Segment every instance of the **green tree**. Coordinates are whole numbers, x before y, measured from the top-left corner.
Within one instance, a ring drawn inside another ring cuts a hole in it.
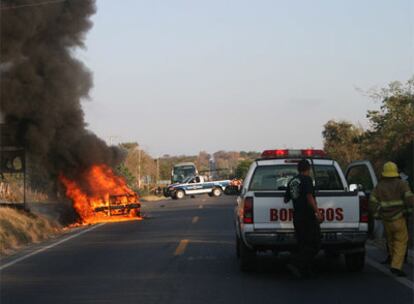
[[[396,81],[389,84],[388,87],[370,92],[370,96],[381,103],[380,110],[368,111],[367,117],[371,126],[366,135],[366,143],[365,150],[369,152],[375,159],[382,160],[389,158],[395,158],[408,146],[412,145],[414,138],[414,77],[404,84]]]
[[[373,164],[379,173],[383,164],[387,161],[393,161],[397,163],[400,169],[404,171],[410,178],[410,182],[414,184],[414,77],[405,83],[397,82],[391,82],[387,87],[369,91],[368,95],[377,102],[381,104],[378,110],[371,110],[367,112],[367,117],[371,126],[366,131],[346,121],[330,121],[325,125],[322,133],[324,140],[324,148],[332,157],[338,160],[344,166],[354,160],[361,159],[369,159]]]
[[[324,129],[322,133],[324,141],[324,149],[328,154],[339,162],[341,166],[345,166],[354,160],[360,159],[362,158],[361,151],[361,141],[365,131],[360,127],[358,127],[346,121],[338,121],[330,120],[324,125]]]
[[[248,159],[247,160],[243,160],[239,162],[236,168],[235,173],[235,177],[237,178],[244,179],[246,176],[251,164],[253,161]]]
[[[135,188],[136,184],[136,179],[134,175],[132,174],[124,163],[121,163],[116,169],[116,174],[123,177],[127,183],[130,187]]]
[[[143,181],[150,180],[152,184],[155,182],[157,175],[157,168],[156,163],[152,157],[145,151],[140,147],[138,143],[134,142],[128,142],[126,143],[121,143],[120,147],[124,149],[126,154],[123,164],[134,177],[136,182],[136,186],[140,185],[143,186]],[[138,178],[141,178],[141,183],[138,183]]]
[[[385,88],[371,91],[370,96],[375,100],[381,104],[379,110],[373,111],[368,111],[367,117],[370,122],[370,129],[366,132],[363,149],[365,154],[370,156],[379,171],[384,161],[391,160],[397,162],[400,168],[406,172],[411,178],[411,184],[413,180],[414,171],[413,167],[414,149],[414,77],[413,77],[405,83],[397,82],[399,81],[392,82]]]

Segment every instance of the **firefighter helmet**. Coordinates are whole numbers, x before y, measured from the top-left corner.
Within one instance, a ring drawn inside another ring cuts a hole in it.
[[[388,162],[384,164],[383,169],[382,176],[385,177],[399,177],[399,175],[398,168],[396,164],[392,162]]]

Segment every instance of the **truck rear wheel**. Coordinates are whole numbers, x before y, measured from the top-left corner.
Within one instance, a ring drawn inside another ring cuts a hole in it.
[[[345,256],[345,263],[348,271],[353,272],[358,272],[362,271],[365,265],[365,251],[363,252],[359,252],[347,254]]]
[[[215,197],[217,197],[221,196],[223,192],[221,188],[214,188],[212,191],[212,195]]]
[[[238,254],[240,270],[244,272],[249,272],[253,270],[254,270],[256,258],[256,252],[245,245],[243,241],[238,238],[237,239],[237,249],[238,247],[237,254]]]

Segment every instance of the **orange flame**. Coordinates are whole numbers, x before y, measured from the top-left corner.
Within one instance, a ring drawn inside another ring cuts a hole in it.
[[[72,180],[61,174],[59,178],[66,189],[66,196],[72,200],[74,208],[78,214],[82,223],[87,224],[106,222],[122,221],[136,219],[141,219],[140,214],[140,205],[137,194],[132,190],[128,186],[123,178],[115,175],[111,168],[103,164],[92,166],[83,172],[78,179]]]

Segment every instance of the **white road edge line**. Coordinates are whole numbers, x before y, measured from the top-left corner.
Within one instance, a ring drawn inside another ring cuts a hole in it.
[[[98,224],[95,226],[88,228],[77,233],[69,236],[63,239],[49,245],[41,248],[35,251],[16,259],[6,264],[0,266],[0,271],[5,269],[17,263],[27,259],[33,256],[52,248],[72,239],[86,233],[104,225],[106,224],[104,223],[100,223],[102,224]]]
[[[414,291],[414,283],[408,279],[403,277],[398,277],[392,274],[389,269],[385,267],[379,263],[375,261],[370,258],[367,258],[366,261],[367,264],[381,272],[407,287]]]

